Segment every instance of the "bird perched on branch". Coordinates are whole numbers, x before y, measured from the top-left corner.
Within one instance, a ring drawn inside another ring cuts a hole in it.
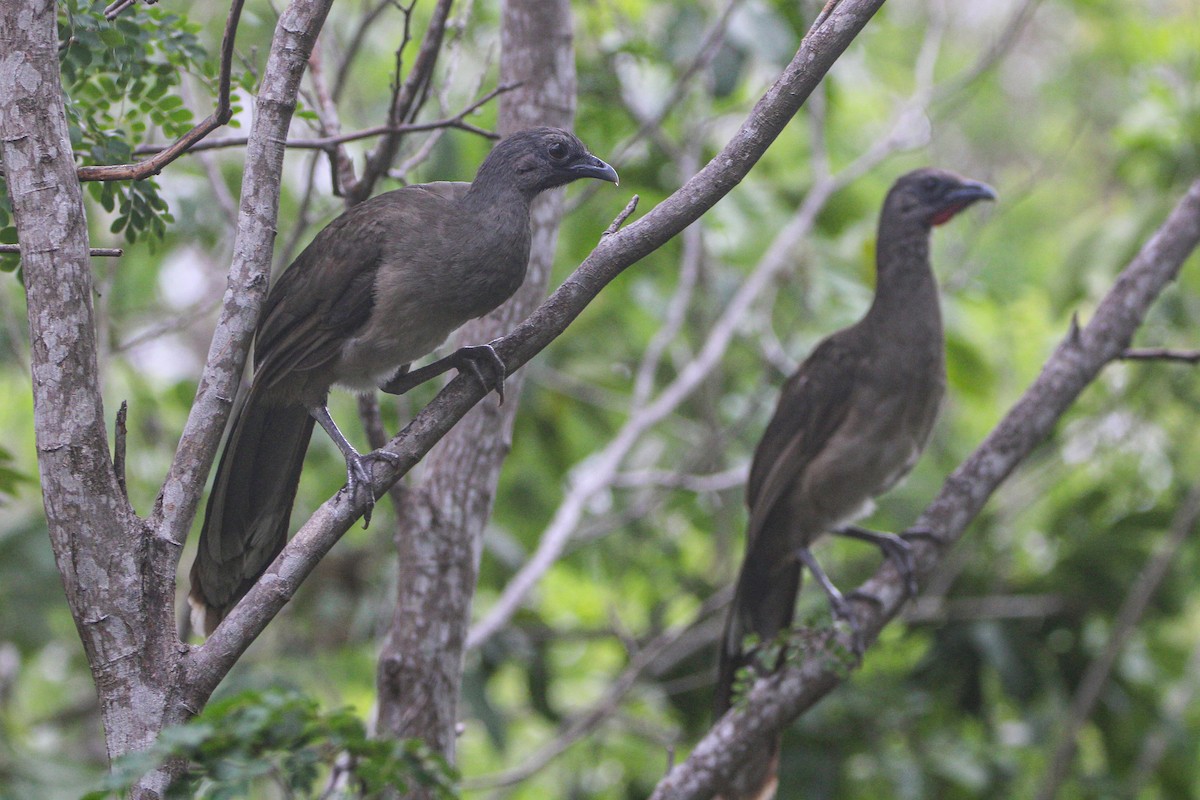
[[[414,185],[377,196],[349,210],[325,227],[280,277],[266,298],[255,337],[254,373],[249,392],[235,414],[209,498],[196,559],[191,570],[190,602],[197,627],[209,634],[266,569],[285,544],[301,469],[315,421],[323,427],[346,458],[348,492],[370,491],[370,462],[388,455],[381,452],[358,454],[328,415],[327,396],[334,383],[362,391],[378,388],[398,394],[450,368],[469,369],[502,396],[504,366],[490,345],[467,347],[412,373],[407,365],[434,350],[462,323],[493,311],[523,283],[530,254],[530,203],[541,192],[587,177],[617,183],[618,174],[568,131],[540,127],[513,134],[497,144],[480,167],[473,182]]]
[[[747,485],[748,523],[746,553],[721,644],[715,702],[716,719],[730,707],[737,670],[756,661],[754,648],[744,646],[750,633],[763,645],[774,643],[791,627],[802,567],[807,567],[828,597],[835,616],[854,622],[846,602],[809,551],[813,541],[825,531],[873,542],[899,567],[911,595],[916,591],[911,548],[903,538],[847,524],[870,510],[872,499],[895,485],[913,466],[927,442],[945,390],[944,341],[936,283],[929,259],[930,231],[977,201],[996,199],[989,186],[936,169],[918,169],[899,178],[886,196],[879,222],[876,253],[877,279],[874,301],[861,321],[824,339],[785,384],[775,412],[756,451]],[[773,796],[778,743],[746,764],[726,791],[725,800]]]

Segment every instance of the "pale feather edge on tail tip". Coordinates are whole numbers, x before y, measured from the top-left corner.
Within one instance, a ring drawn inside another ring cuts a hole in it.
[[[192,630],[202,636],[207,637],[211,635],[212,631],[216,627],[215,623],[210,630],[208,623],[209,617],[213,610],[203,601],[197,599],[193,594],[189,593],[187,600],[190,610],[189,617]]]

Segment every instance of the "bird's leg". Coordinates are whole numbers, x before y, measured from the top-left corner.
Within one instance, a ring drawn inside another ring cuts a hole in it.
[[[504,399],[504,383],[507,373],[506,367],[495,350],[492,343],[482,345],[462,347],[453,353],[416,370],[398,373],[379,388],[390,394],[402,394],[418,385],[442,374],[453,368],[459,371],[469,370],[486,390],[495,390],[502,404]],[[492,373],[490,380],[484,375],[482,364]]]
[[[832,531],[834,534],[869,542],[879,547],[887,558],[891,559],[904,579],[907,593],[910,598],[915,598],[919,589],[916,578],[916,567],[911,545],[903,538],[895,534],[875,531],[852,525],[847,525]]]
[[[842,594],[828,577],[811,552],[807,547],[800,547],[795,552],[795,556],[813,575],[815,579],[827,596],[834,617],[841,619],[849,625],[852,631],[855,653],[860,656],[865,649],[861,628],[849,605]]]
[[[372,474],[367,464],[374,459],[383,459],[393,463],[400,459],[398,455],[382,450],[375,450],[364,455],[357,452],[341,432],[331,417],[325,403],[308,408],[310,415],[320,424],[342,453],[346,462],[347,476],[347,488],[351,499],[356,498],[360,489],[365,488],[367,492],[367,499],[364,514],[364,529],[369,525],[375,500],[372,484]]]

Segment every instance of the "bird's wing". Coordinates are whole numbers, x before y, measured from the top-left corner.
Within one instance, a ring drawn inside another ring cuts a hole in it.
[[[748,551],[775,505],[794,484],[808,464],[823,448],[846,418],[850,405],[849,401],[860,364],[855,349],[847,346],[844,335],[849,329],[823,340],[785,384],[774,414],[755,453],[747,486],[747,502],[751,515],[747,536]]]
[[[376,278],[386,243],[403,235],[407,229],[428,229],[421,221],[428,216],[447,213],[448,203],[461,197],[467,184],[441,183],[407,187],[371,199],[330,223],[279,277],[265,304],[256,337],[255,353],[256,379],[265,389],[291,374],[319,369],[336,360],[344,343],[367,322],[375,305]]]

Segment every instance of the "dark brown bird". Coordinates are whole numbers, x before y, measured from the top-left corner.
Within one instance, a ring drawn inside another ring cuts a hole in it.
[[[465,349],[410,374],[407,365],[436,349],[459,325],[490,312],[509,298],[524,281],[530,250],[530,203],[539,193],[585,177],[617,182],[617,173],[568,132],[550,127],[518,132],[496,144],[470,184],[445,182],[410,186],[369,199],[332,221],[282,274],[266,299],[255,337],[254,376],[244,403],[237,409],[214,480],[191,577],[190,602],[199,627],[209,634],[269,565],[286,543],[290,515],[314,421],[320,423],[345,456],[350,493],[370,486],[370,460],[387,456],[379,452],[359,455],[340,432],[327,411],[327,396],[334,383],[365,392],[377,388],[397,394],[451,367],[469,368],[483,380],[480,364],[491,370],[497,391],[502,391],[504,367],[489,345]]]
[[[729,708],[736,672],[755,658],[743,645],[748,634],[767,644],[791,627],[802,565],[808,567],[829,598],[835,616],[849,619],[846,602],[818,565],[809,548],[820,534],[829,532],[874,542],[896,561],[915,594],[911,548],[901,537],[850,526],[849,522],[869,512],[873,498],[889,490],[912,468],[927,442],[945,390],[944,340],[936,283],[929,257],[930,231],[975,202],[997,197],[990,187],[937,169],[919,169],[897,179],[884,202],[877,235],[877,283],[873,305],[859,322],[824,339],[785,384],[774,415],[756,451],[751,467],[746,496],[750,516],[745,557],[721,646],[715,702],[717,719]],[[775,752],[764,751],[756,766],[749,763],[724,795],[728,798],[772,797]]]

